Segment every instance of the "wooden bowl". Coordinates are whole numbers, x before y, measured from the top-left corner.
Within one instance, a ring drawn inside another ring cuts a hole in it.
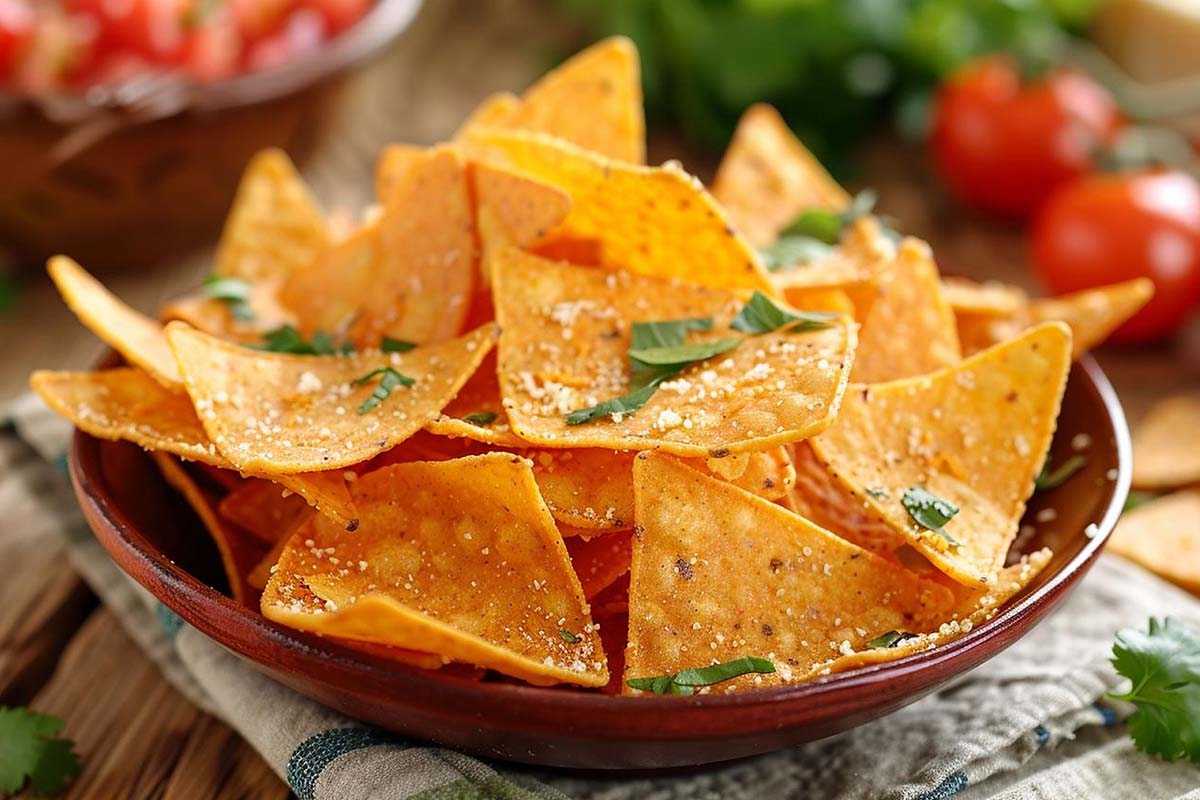
[[[1071,370],[1053,451],[1056,464],[1088,440],[1086,467],[1060,488],[1034,495],[1025,517],[1031,523],[1042,509],[1055,508],[1055,520],[1037,525],[1037,533],[1022,544],[1025,553],[1049,545],[1056,555],[1036,581],[994,618],[947,645],[885,664],[830,676],[806,684],[733,695],[678,697],[613,697],[585,691],[473,680],[397,665],[270,622],[222,594],[219,561],[190,511],[162,483],[146,455],[132,445],[101,441],[77,431],[71,454],[71,474],[79,501],[93,531],[121,568],[189,623],[271,677],[309,697],[379,727],[485,757],[556,767],[627,770],[681,767],[737,759],[826,737],[869,721],[908,704],[1009,647],[1056,607],[1090,567],[1118,519],[1129,487],[1131,459],[1128,432],[1119,400],[1097,364],[1087,356]]]
[[[6,169],[0,185],[0,246],[16,257],[18,265],[40,269],[48,255],[67,253],[92,269],[102,271],[146,267],[211,241],[219,232],[244,166],[255,152],[269,146],[281,146],[299,161],[322,136],[321,122],[336,99],[342,73],[379,51],[405,29],[420,6],[420,0],[379,0],[367,16],[314,52],[274,68],[200,86],[171,75],[148,79],[119,90],[25,100],[0,93],[0,161]]]

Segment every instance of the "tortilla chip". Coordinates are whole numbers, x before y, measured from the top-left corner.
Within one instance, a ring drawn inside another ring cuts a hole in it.
[[[651,168],[612,161],[541,134],[490,130],[479,133],[471,142],[485,154],[485,160],[499,159],[501,163],[566,192],[571,198],[571,209],[562,224],[546,237],[542,246],[553,249],[560,240],[587,240],[596,246],[589,262],[660,278],[678,278],[718,288],[750,288],[775,293],[755,251],[730,226],[724,212],[696,179],[674,164]]]
[[[856,306],[849,293],[844,288],[830,287],[798,287],[785,289],[782,293],[786,303],[794,308],[808,311],[832,313],[854,319],[856,318]]]
[[[1000,571],[996,585],[988,589],[966,594],[958,603],[949,618],[927,631],[892,646],[864,650],[840,656],[814,669],[810,677],[815,678],[892,661],[948,643],[968,633],[978,625],[994,616],[1005,604],[1033,581],[1052,557],[1052,551],[1044,549],[1024,557],[1017,563]]]
[[[961,357],[954,315],[942,294],[937,268],[928,245],[910,237],[901,242],[896,258],[876,274],[876,296],[862,321],[857,352],[850,379],[857,383],[876,383],[925,374],[958,362]]]
[[[399,464],[365,475],[351,486],[361,514],[361,528],[351,534],[315,519],[291,538],[263,595],[262,613],[274,621],[319,634],[437,653],[445,659],[475,664],[538,684],[571,683],[596,687],[609,681],[603,651],[564,544],[541,500],[528,462],[509,454],[492,454],[444,462]]]
[[[677,379],[664,383],[641,409],[616,421],[611,417],[580,425],[567,425],[566,413],[629,393],[628,352],[632,322],[714,317],[712,338],[730,337],[729,321],[742,308],[744,295],[693,285],[555,263],[510,248],[499,253],[493,264],[498,319],[502,327],[499,363],[501,389],[512,430],[525,441],[552,447],[593,447],[620,450],[659,449],[688,457],[723,457],[732,453],[761,450],[811,436],[828,426],[835,417],[856,343],[852,322],[835,318],[828,329],[804,333],[776,332],[755,336],[728,353],[689,367]]]
[[[257,154],[247,166],[222,234],[216,255],[215,274],[255,282],[266,279],[279,279],[293,272],[308,268],[330,243],[330,235],[322,213],[296,169],[282,149],[266,149]]]
[[[166,342],[161,325],[122,302],[72,259],[64,256],[55,256],[48,261],[48,272],[66,303],[85,326],[117,351],[130,363],[142,368],[163,386],[177,392],[182,391],[182,380],[173,356]]]
[[[506,123],[521,105],[521,99],[509,92],[498,92],[490,95],[480,103],[460,126],[454,136],[454,141],[462,141],[468,139],[478,131],[493,127],[507,127]]]
[[[571,198],[562,190],[499,167],[478,163],[471,166],[476,214],[475,223],[481,245],[484,283],[490,283],[487,267],[488,256],[498,248],[509,245],[524,249],[530,247],[543,238],[565,218],[571,207]]]
[[[1190,489],[1159,497],[1126,513],[1119,522],[1108,544],[1108,549],[1136,563],[1169,581],[1195,593],[1200,593],[1200,490]]]
[[[1154,291],[1153,282],[1140,278],[1120,283],[1051,298],[1038,298],[1010,315],[979,314],[962,311],[957,314],[957,325],[964,352],[969,354],[1014,337],[1027,327],[1045,321],[1062,321],[1071,327],[1073,335],[1073,357],[1077,358],[1102,343],[1114,330],[1131,317],[1149,301]]]
[[[386,204],[397,188],[405,182],[414,166],[425,159],[426,149],[412,144],[388,144],[380,153],[376,161],[375,182],[375,197],[381,203]]]
[[[445,437],[459,437],[507,448],[525,447],[529,444],[512,432],[502,404],[498,377],[495,351],[489,353],[480,366],[458,393],[442,410],[438,417],[426,426],[425,430]]]
[[[987,586],[1001,566],[1051,442],[1070,363],[1070,331],[1060,323],[1044,323],[1011,340],[934,374],[865,387],[852,387],[845,396],[837,424],[810,441],[814,454],[849,490],[907,539],[911,546],[955,580],[967,585]],[[906,490],[921,487],[960,510],[944,527],[944,535],[917,525],[901,503]]]
[[[780,232],[803,211],[810,208],[824,208],[840,210],[849,204],[850,197],[790,130],[776,109],[760,102],[745,111],[717,171],[713,184],[712,193],[726,209],[737,228],[757,247],[765,247],[774,242]]]
[[[262,558],[267,548],[261,541],[247,534],[222,518],[217,510],[217,497],[201,488],[174,457],[161,452],[153,452],[152,457],[166,481],[182,495],[198,516],[218,549],[233,599],[239,603],[254,605],[256,590],[244,579]]]
[[[580,581],[586,599],[590,601],[630,571],[633,533],[629,531],[620,531],[588,539],[573,537],[565,540],[572,565]]]
[[[283,551],[291,538],[291,533],[274,542],[270,549],[251,569],[246,575],[245,583],[260,593],[264,591]],[[440,659],[437,659],[437,663],[433,664],[434,667],[440,666]]]
[[[314,511],[303,498],[270,481],[251,478],[222,498],[219,503],[218,510],[223,518],[264,542],[274,544],[291,535]]]
[[[709,458],[696,466],[751,493],[769,500],[776,500],[786,496],[795,483],[796,475],[787,447],[780,446],[769,450],[737,454],[719,458]]]
[[[31,386],[51,408],[88,434],[102,439],[130,441],[149,451],[161,451],[224,470],[234,470],[234,465],[221,454],[205,432],[187,395],[167,391],[142,371],[134,368],[117,368],[108,370],[82,373],[38,371],[31,378]],[[301,496],[311,505],[341,524],[352,526],[357,518],[342,472],[316,472],[294,475],[271,475],[270,479]]]
[[[629,597],[630,640],[626,653],[626,679],[661,675],[747,656],[766,658],[776,664],[774,674],[744,676],[712,688],[717,693],[790,683],[840,651],[859,648],[882,632],[910,627],[913,620],[945,612],[953,601],[949,591],[834,536],[786,510],[661,455],[643,453],[634,464],[637,529],[634,539]]]
[[[501,123],[504,127],[540,132],[563,139],[584,149],[616,160],[638,164],[645,164],[645,128],[640,70],[637,49],[628,38],[617,36],[599,42],[573,56],[540,79],[524,93],[519,104]]]
[[[430,422],[468,379],[494,344],[497,334],[494,324],[453,340],[400,353],[360,352],[344,356],[302,356],[253,350],[227,343],[178,323],[171,323],[165,331],[183,371],[186,386],[206,431],[223,455],[240,470],[275,475],[335,469],[361,463],[401,442]],[[379,386],[379,380],[355,382],[381,368],[390,368],[416,381],[411,387],[397,386],[378,406],[363,413],[360,407]]]
[[[1028,294],[1019,287],[994,281],[978,282],[966,278],[954,276],[943,276],[941,280],[942,295],[957,315],[966,314],[997,317],[1009,316],[1022,310],[1029,302]]]
[[[1136,427],[1133,436],[1133,485],[1139,489],[1172,489],[1200,482],[1200,396],[1178,395],[1162,400],[1154,405]]]
[[[872,217],[862,217],[843,236],[841,241],[829,256],[814,262],[783,267],[771,273],[771,279],[777,290],[797,308],[808,308],[804,303],[806,298],[816,292],[838,290],[845,292],[855,307],[853,315],[858,320],[865,319],[876,296],[875,280],[877,275],[896,258],[896,247],[882,234],[878,221]]]
[[[534,475],[543,499],[557,521],[566,525],[587,530],[611,530],[629,527],[633,522],[632,453],[596,448],[527,450],[521,453],[532,461]]]

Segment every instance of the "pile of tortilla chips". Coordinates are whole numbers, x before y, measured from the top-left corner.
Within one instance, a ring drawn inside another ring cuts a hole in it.
[[[330,222],[283,153],[263,152],[248,167],[205,286],[149,318],[128,307],[67,257],[52,259],[50,273],[78,318],[120,353],[128,365],[89,373],[38,372],[31,383],[50,405],[91,435],[144,446],[202,519],[224,560],[231,595],[275,622],[417,668],[631,694],[697,694],[790,684],[935,647],[971,630],[1036,578],[1051,554],[1015,552],[1018,525],[1048,453],[1071,360],[1144,303],[1149,289],[1139,282],[1057,300],[1030,300],[1017,289],[942,280],[928,245],[898,235],[829,177],[768,106],[748,111],[710,191],[675,163],[647,167],[637,54],[627,40],[612,38],[572,58],[525,93],[489,97],[451,141],[428,148],[394,144],[378,160],[377,203],[350,228]]]

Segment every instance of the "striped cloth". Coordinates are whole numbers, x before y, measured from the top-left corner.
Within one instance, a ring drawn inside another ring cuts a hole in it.
[[[1107,704],[1102,695],[1119,681],[1107,662],[1115,630],[1128,625],[1144,626],[1148,617],[1170,615],[1200,622],[1200,602],[1125,562],[1105,556],[1062,608],[1014,647],[929,697],[887,717],[827,740],[684,776],[595,778],[488,762],[399,737],[351,720],[270,680],[185,623],[117,569],[85,527],[63,475],[69,427],[28,396],[14,404],[0,433],[0,496],[29,515],[28,524],[52,528],[63,537],[75,567],[180,692],[239,731],[303,800],[355,800],[369,798],[449,800],[458,798],[616,800],[808,798],[911,800],[1137,799],[1200,798],[1200,767],[1156,761],[1133,749],[1120,721],[1129,709]],[[21,529],[24,521],[8,519],[6,528]]]

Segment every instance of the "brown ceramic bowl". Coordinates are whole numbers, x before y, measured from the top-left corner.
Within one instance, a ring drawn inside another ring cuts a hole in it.
[[[0,247],[15,256],[18,264],[39,268],[49,255],[65,252],[94,270],[107,271],[148,266],[210,241],[218,234],[243,168],[253,154],[269,145],[282,147],[300,161],[321,135],[323,112],[335,98],[341,74],[385,47],[409,25],[421,0],[379,0],[365,18],[314,52],[270,70],[246,74],[204,86],[168,76],[142,79],[118,90],[27,101],[0,93],[0,159],[5,171],[0,187]]]
[[[1034,583],[994,618],[954,642],[917,655],[795,686],[739,694],[684,697],[615,697],[579,690],[475,681],[391,663],[272,623],[222,594],[219,561],[190,511],[163,485],[147,456],[131,445],[102,441],[76,432],[70,470],[82,509],[97,537],[121,567],[184,620],[283,684],[354,717],[393,731],[486,757],[557,767],[600,769],[672,768],[737,759],[825,737],[869,721],[912,702],[1012,645],[1057,606],[1088,570],[1117,521],[1128,490],[1131,464],[1128,432],[1119,400],[1097,364],[1087,356],[1071,370],[1053,451],[1056,464],[1085,436],[1089,439],[1087,467],[1060,488],[1035,495],[1026,514],[1031,522],[1040,510],[1054,507],[1057,517],[1022,544],[1025,552],[1049,545],[1056,556]]]

